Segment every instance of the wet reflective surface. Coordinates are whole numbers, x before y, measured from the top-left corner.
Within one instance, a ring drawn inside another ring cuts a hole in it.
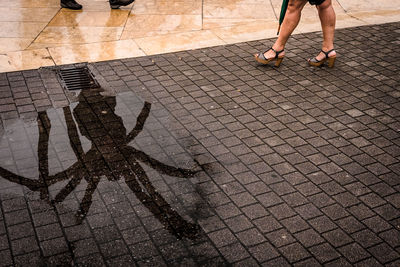
[[[176,0],[171,1],[159,0],[136,0],[133,4],[111,11],[108,1],[79,0],[84,10],[74,11],[60,8],[59,1],[51,0],[34,1],[30,0],[1,0],[0,5],[0,43],[0,72],[31,69],[48,66],[81,62],[92,62],[164,53],[276,37],[277,19],[282,1],[278,0],[263,1],[259,0],[226,0],[208,1],[192,0],[188,1]],[[400,12],[398,8],[398,1],[382,0],[378,2],[372,0],[354,1],[332,0],[337,16],[337,28],[400,21]],[[315,8],[307,4],[303,11],[303,17],[295,33],[302,33],[322,30]]]
[[[0,176],[9,182],[11,187],[15,185],[22,185],[29,195],[36,195],[50,206],[56,206],[75,196],[78,200],[75,216],[76,221],[79,225],[90,212],[96,190],[102,181],[105,188],[108,183],[121,183],[125,188],[125,192],[121,192],[122,195],[132,193],[165,228],[179,239],[184,237],[194,239],[202,232],[197,224],[185,219],[173,208],[153,184],[152,174],[169,178],[174,176],[178,186],[194,187],[188,179],[196,175],[196,165],[156,118],[149,118],[152,111],[151,103],[142,101],[132,93],[115,96],[103,96],[101,89],[82,90],[77,98],[79,102],[61,109],[52,109],[39,113],[37,119],[29,123],[18,120],[6,123],[2,129],[0,171]],[[181,159],[178,163],[183,163],[183,167],[176,167],[172,154],[168,156],[163,150],[163,145],[174,146]],[[7,189],[2,191],[3,196],[8,194]],[[145,152],[150,151],[152,156]],[[163,120],[168,118],[163,115]]]

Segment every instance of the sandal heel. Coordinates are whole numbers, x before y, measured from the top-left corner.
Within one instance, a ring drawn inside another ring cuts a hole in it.
[[[277,58],[275,65],[275,67],[279,67],[283,60],[283,56],[282,58]]]
[[[330,57],[328,60],[328,66],[329,68],[333,68],[335,63],[336,57],[337,56],[333,57]]]
[[[280,58],[278,55],[285,51],[283,50],[277,51],[273,48],[269,48],[271,49],[259,53],[254,55],[254,57],[256,61],[265,65],[272,61],[276,60],[275,65],[277,67],[279,67],[283,59],[284,55],[283,54]],[[265,58],[264,54],[269,51],[269,50],[273,50],[271,51],[275,52],[275,57],[267,58]]]
[[[323,65],[327,60],[328,64],[328,67],[333,69],[336,58],[336,55],[329,57],[329,53],[330,53],[335,50],[333,49],[330,50],[326,52],[322,50],[320,51],[325,54],[325,58],[319,60],[315,57],[311,59],[308,60],[309,65],[312,66],[319,67]]]

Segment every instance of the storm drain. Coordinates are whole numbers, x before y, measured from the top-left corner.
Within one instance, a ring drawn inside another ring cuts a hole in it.
[[[93,75],[90,71],[87,66],[83,67],[75,67],[63,68],[58,70],[58,75],[60,79],[63,86],[68,90],[81,90],[100,87]]]

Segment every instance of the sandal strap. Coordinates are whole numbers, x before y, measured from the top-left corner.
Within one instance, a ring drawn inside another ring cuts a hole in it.
[[[264,54],[270,50],[271,50],[276,53],[275,58],[277,59],[280,53],[281,53],[285,50],[283,49],[279,51],[277,51],[271,47],[271,48],[264,51],[265,52],[261,52],[258,54],[258,58],[259,58],[266,61],[267,60],[269,60],[265,58]]]
[[[322,54],[323,52],[325,56],[325,58],[324,58],[320,60],[319,60],[315,57],[314,57],[311,59],[309,60],[314,63],[318,63],[321,62],[321,61],[329,58],[328,54],[329,56],[329,52],[330,53],[336,49],[332,49],[326,52],[322,50],[321,49]]]
[[[324,53],[326,58],[329,58],[329,56],[328,56],[331,52],[335,50],[336,49],[332,49],[326,52],[322,50],[320,51]]]
[[[275,56],[276,60],[278,58],[279,54],[283,52],[285,50],[283,49],[279,51],[278,51],[271,47],[270,50],[274,51],[276,55]]]

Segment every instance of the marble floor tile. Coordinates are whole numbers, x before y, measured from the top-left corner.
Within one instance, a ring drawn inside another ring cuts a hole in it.
[[[360,12],[348,13],[353,17],[362,21],[365,22],[364,25],[371,24],[378,24],[394,22],[399,21],[400,13],[400,9],[396,9],[398,10],[384,10]]]
[[[260,9],[258,5],[254,4],[247,4],[237,3],[233,2],[226,5],[210,4],[205,4],[203,8],[203,18],[213,18],[236,19],[266,19],[271,20],[276,19],[276,15],[271,8],[266,8]]]
[[[197,0],[181,1],[175,1],[135,1],[132,10],[133,14],[158,14],[179,15],[198,15],[202,14],[202,2]]]
[[[31,8],[40,8],[55,7],[60,8],[60,0],[1,0],[0,3],[0,7],[4,7],[8,8],[12,7]]]
[[[4,53],[14,51],[19,51],[24,50],[29,47],[30,43],[35,39],[31,38],[0,38],[0,53]]]
[[[125,58],[142,56],[146,55],[139,48],[137,44],[132,40],[121,40],[123,41],[107,42],[78,45],[72,45],[60,47],[49,48],[50,55],[51,55],[57,65],[74,63],[77,62],[93,62]]]
[[[378,0],[380,1],[372,0],[354,0],[350,1],[346,0],[337,0],[347,13],[348,12],[373,11],[376,10],[399,10],[400,8],[400,0]]]
[[[253,19],[233,18],[203,18],[203,29],[205,30],[209,29],[213,29],[225,27],[229,27],[242,25],[246,25],[254,23],[268,23],[272,21],[273,21],[277,24],[277,19],[272,19],[274,20],[268,19]]]
[[[277,32],[278,22],[276,21],[269,21],[265,22],[257,22],[251,23],[244,25],[238,25],[227,27],[212,29],[211,31],[220,38],[227,43],[235,43],[255,40],[260,39],[272,38],[277,36]]]
[[[35,43],[43,43],[66,44],[79,44],[99,42],[115,41],[119,40],[122,33],[123,27],[47,27],[43,32],[42,31],[35,41]]]
[[[0,22],[0,38],[35,38],[45,27],[47,23],[45,22]]]
[[[187,31],[200,30],[202,29],[202,19],[200,15],[133,15],[131,14],[128,19],[123,32],[121,39],[137,38],[144,37],[174,33]]]
[[[53,66],[54,63],[47,49],[40,49],[38,50],[24,51],[10,52],[4,55],[0,55],[0,72],[4,72],[21,70],[36,69],[42,66]]]
[[[74,12],[66,11],[66,9],[62,9],[51,21],[48,26],[51,27],[61,26],[70,27],[123,27],[125,24],[128,17],[129,11],[127,10],[118,10],[96,11],[78,12]]]
[[[51,7],[35,8],[21,8],[12,6],[12,7],[0,7],[0,21],[3,22],[48,22],[56,15],[60,8]]]
[[[196,31],[192,32],[180,33],[160,36],[140,38],[134,40],[145,53],[147,55],[159,54],[164,53],[180,51],[200,48],[220,45],[224,45],[226,43],[210,31]]]

